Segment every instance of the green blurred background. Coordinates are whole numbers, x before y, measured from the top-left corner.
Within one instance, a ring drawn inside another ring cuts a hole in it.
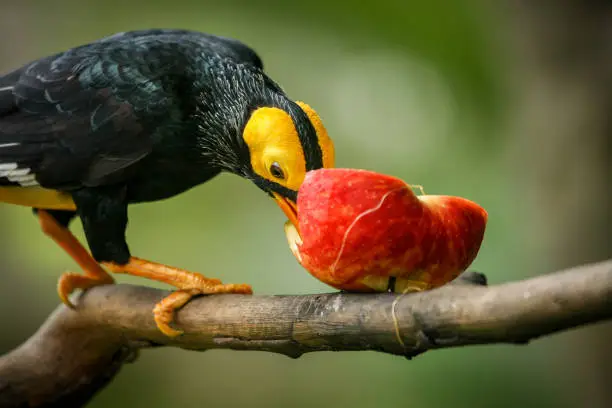
[[[295,99],[306,101],[318,111],[337,147],[337,166],[366,168],[399,176],[412,184],[423,184],[428,193],[454,194],[469,198],[486,207],[490,215],[486,238],[473,269],[487,273],[491,283],[515,280],[610,256],[610,129],[606,117],[610,109],[610,57],[606,55],[605,29],[609,6],[586,6],[594,2],[496,2],[495,8],[486,2],[370,0],[326,2],[254,1],[28,1],[0,1],[0,71],[6,71],[28,61],[120,31],[156,27],[189,28],[237,38],[257,49],[269,73]],[[216,350],[200,353],[169,349],[144,351],[136,364],[127,365],[114,381],[93,400],[91,407],[177,406],[188,407],[452,407],[612,407],[610,325],[601,325],[538,340],[527,346],[484,346],[431,352],[412,361],[373,352],[316,353],[294,360],[268,353]],[[133,254],[202,272],[227,282],[249,282],[259,294],[301,294],[331,291],[299,267],[287,247],[283,231],[284,216],[271,201],[248,182],[228,174],[169,201],[131,207],[128,237]],[[55,286],[59,273],[77,266],[41,232],[28,209],[0,205],[2,283],[0,287],[0,352],[6,352],[28,338],[58,304]],[[120,276],[122,282],[153,284]],[[73,228],[83,237],[77,222]]]

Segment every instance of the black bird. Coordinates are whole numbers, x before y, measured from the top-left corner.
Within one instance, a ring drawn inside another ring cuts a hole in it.
[[[37,213],[44,232],[52,238],[82,267],[84,274],[66,273],[58,281],[58,291],[63,302],[71,306],[68,295],[74,290],[115,282],[102,266],[113,272],[136,275],[168,283],[179,289],[156,306],[154,313],[158,327],[169,336],[181,333],[169,326],[175,310],[197,294],[226,293],[251,293],[250,285],[228,284],[191,272],[132,257],[125,238],[129,204],[160,200],[179,194],[212,178],[222,172],[230,172],[250,180],[274,199],[295,224],[297,192],[307,171],[323,167],[334,167],[334,147],[318,115],[307,104],[292,101],[277,84],[264,73],[262,61],[251,48],[236,40],[185,30],[145,30],[121,33],[32,62],[0,78],[0,202],[29,206]],[[81,245],[67,228],[77,214],[81,219],[91,254]]]

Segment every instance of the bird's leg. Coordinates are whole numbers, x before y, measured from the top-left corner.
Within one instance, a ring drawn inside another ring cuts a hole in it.
[[[220,280],[209,278],[197,273],[137,258],[131,257],[129,262],[124,265],[113,263],[102,263],[113,273],[123,273],[146,278],[169,284],[180,289],[158,303],[154,310],[154,317],[158,327],[164,334],[172,337],[183,333],[172,328],[168,325],[173,320],[174,312],[183,306],[194,296],[202,294],[219,294],[223,293],[246,294],[253,293],[249,284],[223,284]]]
[[[123,273],[167,283],[176,287],[180,290],[160,302],[154,310],[154,317],[159,329],[168,336],[175,336],[181,333],[168,325],[172,320],[175,310],[181,307],[192,297],[199,294],[228,293],[252,293],[251,287],[247,285],[223,285],[220,280],[207,278],[199,274],[168,266],[132,257],[125,239],[125,233],[128,221],[128,210],[127,187],[120,185],[110,185],[101,187],[76,190],[72,194],[93,258],[110,271],[116,273]]]
[[[71,292],[76,289],[80,289],[84,290],[98,285],[115,283],[113,277],[102,268],[69,230],[61,225],[47,211],[39,210],[38,215],[42,231],[51,238],[75,260],[84,271],[84,275],[75,273],[67,272],[60,277],[57,288],[59,296],[63,303],[70,307],[74,307],[68,297]]]

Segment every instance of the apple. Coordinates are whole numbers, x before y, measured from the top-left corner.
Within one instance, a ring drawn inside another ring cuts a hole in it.
[[[366,170],[332,168],[309,171],[298,193],[297,208],[297,226],[287,221],[285,229],[290,248],[300,264],[319,280],[335,288],[350,291],[387,291],[404,292],[426,290],[440,286],[454,279],[473,262],[481,246],[487,221],[487,212],[477,204],[464,198],[440,195],[415,195],[411,187],[398,178]]]

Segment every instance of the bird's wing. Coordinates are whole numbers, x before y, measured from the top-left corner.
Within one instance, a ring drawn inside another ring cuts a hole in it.
[[[34,184],[33,176],[44,187],[61,189],[104,184],[111,181],[120,181],[121,175],[134,163],[145,157],[152,149],[153,130],[166,121],[175,119],[180,105],[176,103],[177,95],[174,81],[166,81],[166,76],[172,74],[172,67],[161,64],[150,65],[119,49],[115,52],[80,51],[67,53],[37,61],[8,76],[2,82],[0,92],[0,176],[23,185]]]
[[[33,62],[20,69],[0,78],[0,185],[15,184],[27,186],[39,184],[44,187],[61,190],[119,182],[127,176],[132,165],[149,155],[155,142],[155,131],[161,127],[180,122],[190,109],[188,98],[191,82],[185,71],[194,55],[212,55],[263,69],[262,61],[252,49],[238,41],[206,34],[181,30],[147,30],[117,34],[78,48]]]

